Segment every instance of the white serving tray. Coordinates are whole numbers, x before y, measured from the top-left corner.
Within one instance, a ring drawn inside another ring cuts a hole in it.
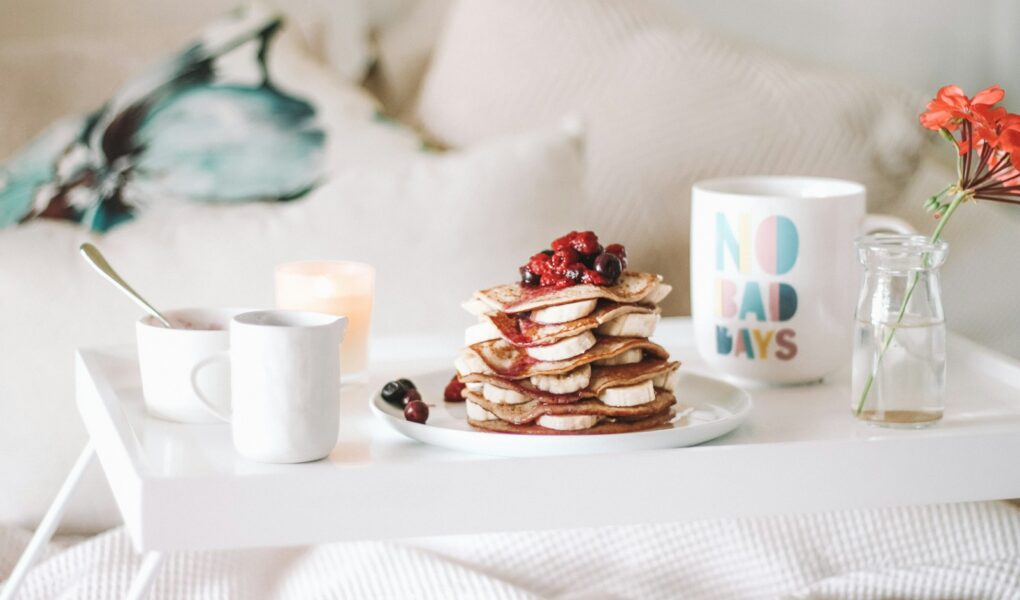
[[[447,368],[459,346],[457,337],[410,337],[376,340],[370,383],[343,389],[340,442],[327,460],[299,465],[273,465],[250,462],[233,453],[227,425],[180,425],[145,416],[133,348],[81,349],[78,356],[78,406],[135,545],[139,550],[172,550],[310,544],[330,541],[589,526],[1020,497],[1020,364],[960,338],[950,336],[947,413],[936,428],[914,431],[877,429],[857,422],[850,416],[847,375],[842,373],[823,385],[750,389],[755,408],[749,420],[734,432],[698,447],[613,454],[533,458],[495,458],[423,445],[397,434],[369,414],[368,397],[388,379]],[[656,337],[691,372],[706,372],[692,345],[688,319],[664,319]],[[439,391],[424,390],[428,401],[439,401]]]

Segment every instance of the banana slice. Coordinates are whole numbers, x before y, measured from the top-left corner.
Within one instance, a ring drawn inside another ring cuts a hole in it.
[[[616,356],[600,360],[594,362],[595,365],[604,366],[612,366],[639,363],[643,358],[643,352],[640,348],[626,351]]]
[[[465,331],[465,345],[467,346],[486,341],[497,339],[501,337],[500,330],[487,319],[484,319],[476,324],[468,327]]]
[[[462,303],[461,306],[469,313],[476,316],[480,316],[492,311],[492,308],[480,300],[473,298]]]
[[[454,361],[454,365],[456,370],[459,375],[464,376],[471,374],[473,371],[472,365],[468,361],[466,357],[462,355],[457,357]]]
[[[597,299],[587,300],[533,310],[530,317],[532,321],[543,324],[555,324],[564,323],[582,318],[592,313],[596,307]]]
[[[471,401],[466,401],[466,411],[468,419],[479,421],[498,420],[497,416]]]
[[[652,289],[641,301],[643,303],[659,304],[672,290],[672,286],[663,283],[659,283],[654,287]]]
[[[551,429],[563,431],[574,431],[587,429],[592,427],[598,423],[599,419],[598,415],[541,415],[537,421],[538,425]]]
[[[638,384],[629,386],[609,388],[603,390],[599,396],[600,401],[607,405],[617,407],[627,407],[636,406],[652,402],[655,398],[655,393],[652,380],[648,380]]]
[[[485,382],[483,389],[483,397],[487,400],[495,404],[519,404],[529,401],[528,397],[516,391],[505,389]]]
[[[639,314],[633,313],[620,316],[603,324],[597,328],[598,333],[609,336],[634,337],[640,337],[644,338],[651,337],[654,332],[659,319],[659,314],[655,313],[645,314]]]
[[[587,387],[590,383],[591,371],[590,365],[585,365],[568,373],[561,375],[535,375],[530,378],[531,383],[540,390],[551,393],[558,394],[572,393],[578,391]]]
[[[596,344],[596,338],[589,330],[579,335],[566,338],[549,345],[526,348],[528,355],[533,358],[540,361],[553,362],[568,359],[580,355]]]
[[[676,369],[667,373],[660,374],[653,379],[654,387],[663,389],[671,392],[675,390],[679,373]]]

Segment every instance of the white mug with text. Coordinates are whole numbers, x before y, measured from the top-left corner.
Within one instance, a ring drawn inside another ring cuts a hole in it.
[[[711,180],[695,184],[692,191],[691,248],[691,300],[695,336],[700,353],[711,366],[729,376],[748,381],[775,383],[798,383],[818,381],[849,362],[852,351],[853,314],[858,282],[853,240],[861,234],[885,230],[907,233],[914,232],[908,223],[892,216],[866,214],[865,188],[861,184],[843,180],[810,177],[762,176]]]

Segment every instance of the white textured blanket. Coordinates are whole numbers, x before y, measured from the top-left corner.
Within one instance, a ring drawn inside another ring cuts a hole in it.
[[[557,598],[561,599],[660,598],[1020,598],[1020,506],[1003,502],[903,508],[736,520],[713,520],[660,525],[420,539],[395,542],[342,543],[303,548],[184,553],[169,558],[153,587],[151,598],[223,599],[228,598],[438,598]],[[116,529],[65,548],[56,548],[29,576],[23,589],[23,598],[107,599],[123,596],[139,563],[122,529]],[[28,538],[28,532],[0,528],[0,576],[6,576]]]

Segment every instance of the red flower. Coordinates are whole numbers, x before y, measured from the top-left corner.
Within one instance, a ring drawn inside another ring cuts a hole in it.
[[[959,86],[951,85],[940,89],[920,117],[921,124],[927,128],[940,131],[944,137],[953,143],[959,154],[958,164],[959,180],[955,185],[947,187],[945,191],[929,199],[926,205],[938,217],[950,214],[962,199],[977,199],[1020,204],[1020,115],[1012,114],[995,105],[1005,97],[1004,91],[997,85],[981,91],[972,98],[967,97]],[[951,191],[957,198],[951,203],[941,201],[941,197]]]
[[[980,143],[989,143],[993,148],[999,146],[999,137],[1005,120],[1010,116],[1004,108],[984,105],[972,105],[971,114],[967,120],[972,124],[971,138],[970,142],[980,146]]]
[[[998,186],[1002,183],[1007,183],[1012,185],[1017,183],[1017,176],[1020,172],[1016,168],[1018,160],[1013,158],[1016,154],[999,150],[995,150],[989,153],[985,166],[987,175],[982,178],[982,185],[989,185],[993,184]]]
[[[968,98],[960,87],[955,85],[943,86],[937,93],[935,98],[928,103],[926,111],[920,115],[920,122],[924,127],[934,130],[945,129],[953,131],[964,121],[983,121],[992,116],[989,112],[995,104],[1004,98],[1004,91],[997,85],[988,88],[975,95],[972,99]]]
[[[1013,114],[1008,114],[999,122],[999,131],[997,135],[996,146],[1002,151],[1010,154],[1010,158],[1014,169],[1020,170],[1020,116]]]
[[[986,105],[991,106],[1001,101],[1004,97],[1005,93],[999,85],[993,85],[975,95],[971,102],[972,105]]]

